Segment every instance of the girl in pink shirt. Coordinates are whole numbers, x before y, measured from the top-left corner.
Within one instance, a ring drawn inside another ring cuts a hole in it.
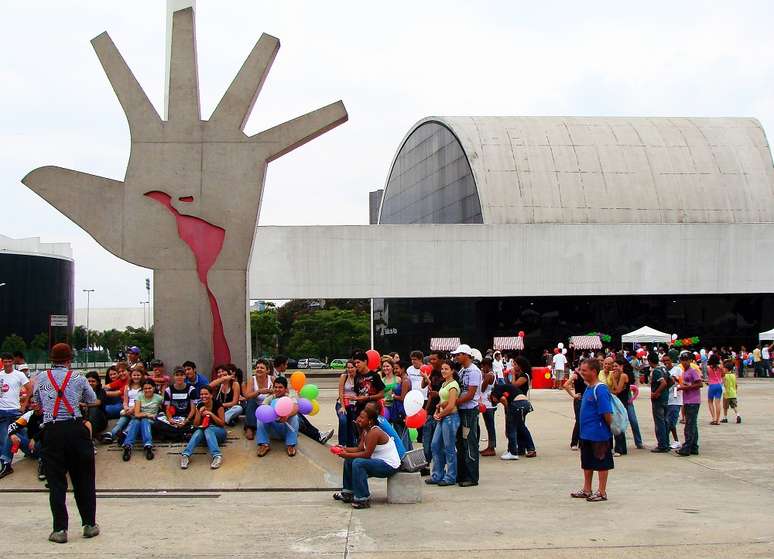
[[[711,416],[711,425],[720,425],[721,402],[723,391],[723,377],[724,373],[723,369],[720,365],[720,360],[717,354],[713,353],[708,360],[707,374],[709,387],[708,394],[708,404]]]

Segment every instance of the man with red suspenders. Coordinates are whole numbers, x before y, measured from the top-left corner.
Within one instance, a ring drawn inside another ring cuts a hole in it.
[[[92,403],[96,401],[96,396],[85,378],[69,369],[72,359],[72,352],[69,344],[59,343],[53,346],[50,356],[54,368],[39,374],[32,399],[39,404],[43,417],[43,457],[50,493],[49,500],[53,518],[53,530],[49,537],[50,542],[67,543],[68,517],[66,505],[67,477],[68,472],[72,481],[74,495],[83,524],[83,537],[90,538],[99,534],[99,527],[96,523],[95,466],[93,445],[90,433],[82,421],[79,403]]]

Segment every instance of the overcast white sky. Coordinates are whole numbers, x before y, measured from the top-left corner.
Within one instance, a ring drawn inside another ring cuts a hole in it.
[[[622,2],[495,1],[291,2],[198,0],[196,13],[202,115],[207,118],[262,31],[280,38],[282,46],[246,130],[250,134],[342,98],[351,117],[348,123],[269,165],[259,224],[366,224],[368,192],[383,185],[397,145],[414,122],[428,115],[577,115],[756,116],[767,130],[774,130],[774,2],[647,2],[633,8]],[[18,182],[30,169],[46,164],[54,164],[122,180],[129,155],[129,134],[125,118],[88,40],[107,29],[160,113],[163,100],[165,29],[165,0],[100,1],[0,1],[0,194],[4,211],[0,233],[13,237],[39,236],[46,242],[70,241],[76,258],[76,307],[86,306],[82,288],[94,288],[93,307],[134,307],[143,297],[147,271],[114,258],[80,229]]]

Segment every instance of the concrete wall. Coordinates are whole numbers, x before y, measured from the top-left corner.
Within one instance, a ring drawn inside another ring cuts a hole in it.
[[[520,225],[418,225],[258,227],[249,274],[249,297],[266,299],[317,298],[426,297],[730,293],[768,293],[774,285],[774,266],[763,257],[774,253],[774,224],[572,225],[524,224]]]

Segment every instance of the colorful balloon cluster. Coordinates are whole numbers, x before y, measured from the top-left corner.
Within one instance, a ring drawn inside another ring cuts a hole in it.
[[[257,420],[263,423],[271,423],[282,417],[287,417],[292,414],[296,405],[299,414],[315,416],[319,411],[319,406],[317,399],[319,392],[319,388],[313,384],[306,384],[306,377],[304,373],[300,372],[294,372],[290,378],[290,386],[298,393],[299,398],[295,400],[287,396],[282,397],[278,399],[272,399],[269,404],[263,404],[257,408],[255,414]]]
[[[612,339],[611,335],[600,332],[590,332],[585,335],[590,336],[599,336],[601,341],[604,343],[609,343],[613,340]]]
[[[427,413],[424,407],[425,396],[421,390],[413,389],[408,392],[404,398],[403,404],[406,415],[405,423],[408,428],[413,429],[417,429],[425,424],[427,417]],[[420,370],[425,374],[430,374],[433,368],[427,364],[420,366]]]
[[[697,336],[691,337],[681,339],[677,339],[673,340],[673,346],[678,348],[688,346],[695,345],[700,343],[700,338]]]

